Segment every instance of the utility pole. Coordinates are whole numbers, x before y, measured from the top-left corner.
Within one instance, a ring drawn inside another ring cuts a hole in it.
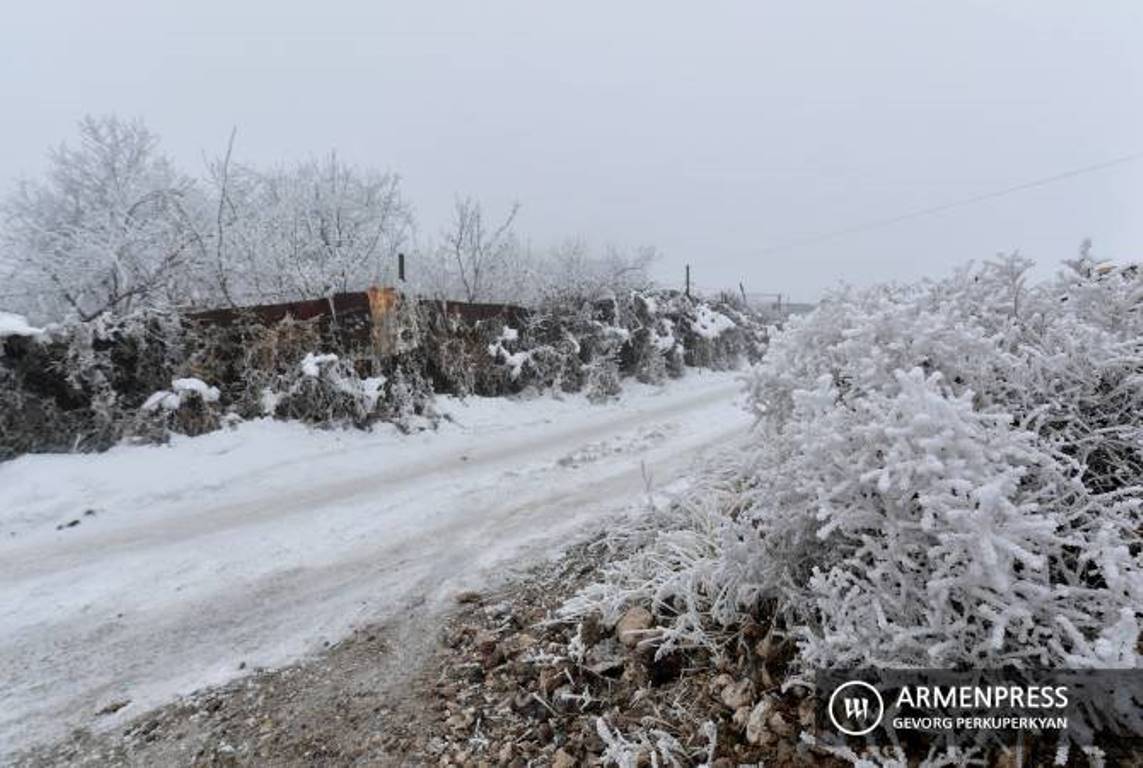
[[[691,298],[691,268],[689,264],[685,264],[685,294],[687,298]]]
[[[405,257],[404,253],[398,253],[398,280],[405,283],[406,278],[405,261]]]

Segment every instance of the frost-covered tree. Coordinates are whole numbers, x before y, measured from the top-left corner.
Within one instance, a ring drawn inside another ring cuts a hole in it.
[[[656,250],[648,245],[628,252],[610,246],[598,255],[583,238],[571,238],[547,248],[536,248],[521,242],[510,232],[487,234],[479,204],[468,199],[459,204],[452,227],[445,235],[441,245],[416,254],[412,262],[412,281],[421,292],[434,298],[502,302],[531,306],[574,308],[581,304],[650,288],[653,283],[647,271],[657,257]]]
[[[214,277],[218,293],[243,302],[288,300],[326,296],[336,292],[357,291],[395,278],[397,253],[409,243],[413,227],[412,210],[401,189],[399,176],[391,173],[350,167],[331,154],[327,158],[302,163],[288,169],[263,170],[230,164],[228,158],[216,163],[211,172],[219,199]]]
[[[195,218],[198,204],[194,181],[178,172],[159,150],[157,137],[140,121],[88,116],[79,123],[79,143],[62,145],[51,152],[45,180],[23,182],[3,203],[2,243],[11,272],[3,290],[12,305],[19,303],[34,315],[50,317],[70,313],[87,320],[105,312],[124,314],[141,307],[161,306],[182,301],[188,290],[191,277],[204,255],[204,244]]]
[[[627,253],[611,246],[601,255],[593,254],[585,241],[577,238],[568,240],[550,250],[540,258],[536,273],[535,292],[541,301],[560,303],[579,301],[589,301],[646,289],[652,284],[647,270],[657,257],[657,251],[651,246],[644,246]]]
[[[520,244],[512,227],[520,208],[516,203],[499,223],[486,222],[481,202],[471,197],[456,199],[452,220],[449,227],[443,234],[438,258],[442,264],[447,265],[447,274],[458,283],[465,301],[474,302],[488,299],[499,283],[499,292],[503,292],[502,281],[518,281]]]

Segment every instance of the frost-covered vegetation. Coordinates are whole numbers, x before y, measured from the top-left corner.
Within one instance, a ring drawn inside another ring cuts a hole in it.
[[[402,301],[396,312],[400,341],[394,353],[380,356],[367,339],[321,320],[263,323],[252,318],[226,323],[200,322],[171,311],[140,311],[116,318],[107,312],[87,322],[76,320],[37,329],[11,314],[0,342],[0,460],[31,451],[101,450],[124,438],[161,442],[171,433],[196,435],[252,418],[270,416],[323,426],[351,425],[365,429],[382,420],[407,431],[435,425],[434,394],[501,396],[530,391],[560,393],[582,392],[599,402],[618,395],[627,376],[652,384],[683,375],[686,365],[728,370],[761,358],[767,334],[760,318],[729,300],[704,301],[665,291],[644,291],[598,300],[548,302],[508,324],[504,317],[470,322],[442,312],[434,302]],[[718,319],[718,333],[708,330],[711,317]]]
[[[1133,668],[1140,664],[1140,613],[1143,601],[1143,276],[1136,267],[1101,268],[1081,257],[1055,280],[1029,285],[1026,260],[1014,257],[962,271],[943,281],[839,291],[777,334],[748,379],[749,403],[757,422],[747,449],[725,455],[672,507],[670,528],[637,554],[611,567],[605,580],[579,595],[564,609],[572,619],[599,612],[613,622],[632,604],[651,608],[658,627],[648,638],[664,654],[680,648],[723,657],[747,627],[765,634],[763,659],[775,681],[795,680],[816,668],[901,667]]]
[[[53,150],[45,179],[21,183],[0,206],[0,460],[27,451],[100,450],[123,438],[161,440],[171,432],[197,434],[258,415],[362,427],[384,420],[409,430],[434,423],[433,393],[502,395],[534,390],[585,392],[596,402],[617,396],[624,376],[655,384],[682,375],[686,365],[723,369],[759,359],[767,337],[762,319],[730,296],[706,300],[654,289],[647,273],[654,249],[595,252],[576,239],[542,250],[524,244],[514,231],[518,207],[493,222],[474,198],[458,198],[451,223],[436,239],[414,239],[414,215],[396,174],[348,165],[333,156],[284,168],[253,168],[236,161],[233,140],[203,179],[180,172],[160,150],[158,139],[140,121],[88,117],[79,125],[79,141]],[[396,282],[398,252],[407,255],[408,281],[400,284],[398,350],[383,353],[333,321],[268,323],[241,308],[263,303],[325,298]],[[465,321],[442,307],[455,300],[515,304],[501,319]],[[194,313],[212,309],[231,310],[236,321],[205,321]]]
[[[79,125],[78,138],[51,151],[45,177],[23,181],[0,199],[0,308],[42,323],[71,319],[89,321],[106,314],[119,318],[140,311],[182,311],[311,299],[397,282],[398,252],[407,256],[406,293],[441,299],[535,306],[545,299],[620,294],[648,287],[647,267],[655,257],[654,248],[592,250],[584,241],[572,240],[549,247],[533,247],[516,233],[518,206],[494,219],[474,197],[458,197],[449,223],[438,233],[418,233],[413,209],[395,172],[350,165],[333,154],[289,166],[257,167],[241,163],[234,136],[223,154],[199,177],[178,169],[162,151],[158,137],[141,122],[108,117],[86,117]]]

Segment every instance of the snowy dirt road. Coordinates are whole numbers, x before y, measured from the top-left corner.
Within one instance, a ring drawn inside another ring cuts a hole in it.
[[[745,434],[749,421],[737,402],[739,385],[734,375],[689,371],[686,378],[661,389],[631,384],[619,402],[594,407],[578,397],[513,402],[501,399],[444,400],[441,408],[452,418],[437,431],[402,436],[387,428],[373,433],[314,431],[268,420],[162,447],[124,447],[96,456],[30,456],[0,465],[0,754],[58,738],[74,728],[111,727],[173,697],[241,675],[241,668],[280,665],[336,640],[359,624],[432,614],[458,589],[480,587],[512,563],[553,553],[591,522],[638,504],[645,491],[645,465],[657,489],[673,483],[699,455]],[[110,715],[96,713],[122,701],[130,702]]]

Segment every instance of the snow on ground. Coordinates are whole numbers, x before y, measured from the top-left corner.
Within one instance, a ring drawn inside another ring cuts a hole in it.
[[[311,430],[298,424],[263,420],[195,438],[176,438],[169,447],[123,446],[100,455],[38,455],[0,464],[0,754],[59,736],[75,727],[111,727],[173,697],[241,674],[239,666],[278,666],[336,640],[357,625],[438,609],[455,590],[481,585],[514,560],[551,554],[590,522],[630,507],[645,495],[644,464],[659,488],[671,483],[704,451],[745,434],[749,421],[738,404],[736,375],[689,370],[686,378],[662,388],[630,384],[621,400],[595,407],[578,395],[565,398],[441,400],[449,419],[437,431],[403,435],[386,425],[373,432]],[[112,716],[95,715],[110,702],[132,702]]]

